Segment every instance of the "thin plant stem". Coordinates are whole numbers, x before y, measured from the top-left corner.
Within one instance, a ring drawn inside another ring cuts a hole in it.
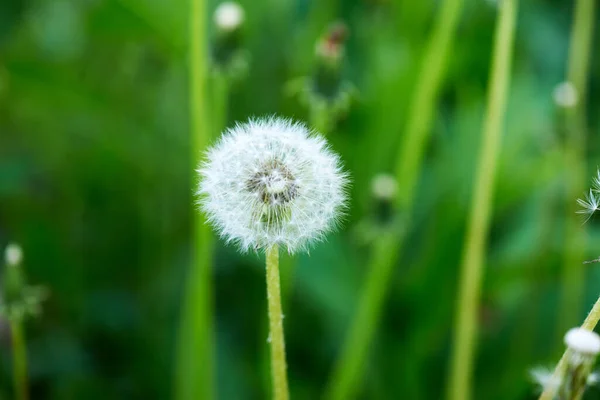
[[[575,7],[568,62],[567,80],[575,87],[577,95],[577,101],[574,106],[566,110],[565,121],[567,134],[565,144],[564,158],[566,175],[566,198],[569,205],[566,209],[565,251],[563,261],[562,284],[562,297],[558,313],[559,319],[557,329],[557,337],[562,335],[569,328],[576,323],[578,314],[582,307],[582,297],[584,281],[584,269],[581,263],[585,250],[585,230],[581,221],[574,217],[577,207],[575,199],[584,193],[586,169],[585,158],[585,136],[586,127],[585,116],[586,112],[585,107],[589,66],[590,51],[594,22],[594,0],[577,0]]]
[[[423,57],[421,70],[413,94],[403,142],[399,148],[395,172],[399,185],[397,206],[405,215],[405,225],[409,223],[408,218],[414,198],[415,185],[421,168],[424,150],[430,132],[439,90],[444,75],[447,56],[450,50],[463,6],[463,0],[445,0],[442,4]],[[361,383],[361,372],[365,362],[386,296],[393,267],[399,258],[405,235],[394,235],[390,233],[379,238],[373,249],[367,267],[366,283],[358,302],[356,314],[352,321],[339,358],[336,363],[324,398],[331,400],[346,400],[356,397]]]
[[[212,303],[211,263],[212,259],[212,235],[203,215],[194,206],[191,212],[193,216],[193,261],[185,284],[177,348],[177,358],[175,370],[175,398],[179,400],[211,399],[215,398],[213,363],[213,339],[211,307]],[[190,0],[189,41],[189,71],[191,159],[193,169],[197,168],[202,153],[210,139],[211,131],[208,119],[209,115],[206,99],[206,89],[208,70],[207,60],[206,19],[206,0]]]
[[[26,400],[29,398],[28,391],[27,364],[26,344],[25,342],[22,321],[15,318],[10,323],[13,356],[13,374],[15,394],[15,398],[18,400]]]
[[[358,390],[360,381],[359,375],[368,351],[370,342],[374,334],[381,312],[382,305],[392,270],[390,266],[394,264],[394,258],[397,254],[394,250],[397,240],[397,235],[390,233],[375,242],[369,272],[362,297],[359,303],[354,322],[344,344],[344,350],[339,360],[325,398],[339,400],[353,398]]]
[[[582,324],[581,328],[591,331],[594,330],[600,319],[600,296],[593,306],[591,310]],[[569,355],[569,348],[563,354],[554,371],[551,381],[557,381],[563,376],[567,367],[567,362]],[[558,388],[554,385],[547,385],[538,400],[552,400],[554,397]]]
[[[311,127],[323,135],[326,135],[330,133],[329,131],[331,126],[329,107],[325,105],[314,105],[314,104],[310,106],[310,119]]]
[[[217,137],[226,127],[227,123],[229,100],[229,77],[227,73],[223,71],[215,71],[213,75],[212,84],[212,93],[213,133],[213,137]]]
[[[268,305],[269,327],[269,340],[271,352],[271,369],[272,377],[273,399],[278,400],[289,400],[289,394],[287,378],[284,335],[283,326],[283,316],[281,303],[279,265],[279,254],[277,245],[273,245],[267,250],[266,259],[266,276]]]
[[[473,371],[473,362],[477,328],[477,315],[479,310],[481,286],[486,240],[490,223],[491,205],[498,158],[500,150],[500,138],[507,101],[518,0],[504,0],[498,3],[499,11],[491,70],[491,78],[487,102],[487,110],[483,130],[483,136],[472,203],[460,273],[453,348],[448,386],[448,398],[452,400],[471,400],[471,383]]]

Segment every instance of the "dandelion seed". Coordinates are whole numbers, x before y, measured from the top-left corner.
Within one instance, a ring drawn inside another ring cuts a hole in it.
[[[291,253],[306,248],[311,242],[319,240],[336,225],[346,202],[347,175],[341,170],[339,158],[328,147],[323,138],[310,132],[304,125],[279,118],[250,120],[227,131],[216,145],[209,150],[207,159],[198,170],[201,176],[199,194],[201,207],[206,213],[209,221],[226,241],[238,244],[242,250],[255,249],[266,249],[274,245],[282,245]]]
[[[578,199],[577,202],[583,209],[577,211],[577,213],[582,214],[587,214],[585,221],[589,220],[595,211],[599,210],[600,202],[600,198],[595,195],[592,189],[590,189],[588,195],[583,199]]]
[[[532,369],[529,373],[531,378],[539,387],[541,392],[545,389],[550,388],[556,389],[560,386],[561,382],[559,378],[553,376],[553,371],[547,368],[543,367],[537,367]]]
[[[597,173],[593,180],[592,186],[592,190],[597,193],[599,193],[600,191],[600,169],[596,171],[598,172]]]

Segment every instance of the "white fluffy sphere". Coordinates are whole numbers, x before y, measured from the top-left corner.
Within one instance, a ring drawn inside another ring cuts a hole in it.
[[[252,120],[228,130],[214,147],[209,149],[207,159],[200,167],[201,180],[199,189],[200,203],[209,220],[227,241],[238,243],[242,250],[267,248],[275,244],[285,247],[290,253],[305,248],[310,242],[322,239],[325,233],[334,228],[346,201],[345,187],[348,181],[347,176],[341,169],[339,157],[332,152],[323,138],[310,132],[305,125],[278,118]]]
[[[245,16],[244,9],[236,2],[230,1],[219,4],[214,13],[214,22],[218,28],[227,31],[231,31],[237,29],[244,21]]]
[[[22,261],[23,257],[23,253],[22,248],[18,244],[14,243],[10,243],[5,250],[5,260],[6,264],[10,266],[14,266],[19,265]]]
[[[581,328],[573,328],[567,332],[564,339],[566,346],[572,350],[579,353],[593,355],[600,353],[600,336],[594,332]]]

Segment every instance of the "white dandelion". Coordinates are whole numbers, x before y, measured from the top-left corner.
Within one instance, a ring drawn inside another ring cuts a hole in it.
[[[5,261],[7,265],[11,266],[15,266],[19,265],[22,261],[23,257],[23,252],[21,246],[15,243],[10,243],[5,249]]]
[[[393,201],[398,191],[398,184],[396,178],[390,174],[383,173],[377,175],[372,179],[371,186],[371,190],[374,197],[381,200],[388,201]]]
[[[323,238],[326,233],[335,227],[346,202],[345,188],[348,182],[347,176],[341,169],[339,157],[332,152],[322,137],[309,131],[305,125],[273,117],[266,119],[256,119],[236,126],[225,133],[217,144],[208,151],[207,159],[199,168],[201,179],[198,192],[201,206],[210,221],[225,240],[239,244],[242,250],[261,249],[266,251],[266,272],[269,331],[268,341],[271,351],[273,398],[280,400],[289,398],[286,368],[279,272],[279,246],[285,247],[290,253],[305,248],[309,243]]]
[[[280,245],[292,253],[307,246],[311,242],[321,240],[326,233],[336,226],[346,200],[345,188],[348,181],[347,176],[341,169],[339,157],[332,152],[323,138],[310,132],[305,125],[278,118],[250,120],[247,124],[239,124],[226,132],[218,143],[208,151],[207,161],[203,163],[198,171],[201,176],[199,194],[201,207],[206,213],[209,221],[226,241],[237,243],[242,250],[255,249],[266,249],[273,245]]]
[[[577,90],[574,85],[570,82],[561,82],[554,88],[553,93],[553,98],[555,103],[558,107],[565,108],[569,108],[573,107],[577,104],[578,100],[578,95]]]
[[[227,32],[234,31],[243,24],[245,17],[244,9],[236,2],[232,1],[227,1],[220,4],[216,9],[213,16],[215,25],[220,29]]]
[[[581,355],[583,357],[595,357],[600,351],[600,336],[594,332],[586,329],[577,327],[569,330],[566,334],[564,338],[565,345],[574,352],[573,353]]]

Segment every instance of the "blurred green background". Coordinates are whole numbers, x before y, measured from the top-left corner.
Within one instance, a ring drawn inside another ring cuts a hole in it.
[[[4,0],[0,1],[0,247],[12,241],[22,244],[29,282],[47,285],[51,294],[40,317],[27,322],[32,399],[172,399],[177,331],[185,276],[191,264],[192,196],[196,179],[191,168],[187,62],[188,2],[181,0]],[[227,125],[255,116],[275,113],[308,122],[307,108],[284,92],[288,81],[313,74],[315,43],[333,21],[344,20],[349,32],[342,75],[357,88],[359,98],[328,137],[352,176],[351,207],[342,229],[296,261],[284,307],[290,383],[293,399],[318,399],[324,388],[359,298],[369,252],[365,237],[379,223],[370,183],[377,173],[391,172],[401,140],[412,90],[439,1],[381,0],[307,1],[243,0],[246,16],[242,40],[248,63],[247,73],[230,84]],[[566,222],[579,217],[566,211],[577,199],[565,197],[565,184],[571,179],[563,157],[565,133],[562,113],[553,100],[553,89],[565,79],[572,14],[571,1],[529,0],[520,4],[507,115],[497,177],[480,318],[480,333],[475,372],[475,399],[532,399],[536,395],[526,371],[537,364],[552,365],[560,355],[562,330],[557,330]],[[497,7],[494,0],[466,0],[449,60],[420,177],[405,252],[398,262],[364,372],[360,399],[439,399],[444,395],[458,275],[480,141]],[[263,257],[217,243],[213,272],[216,344],[217,391],[219,399],[265,399],[269,392],[265,287]],[[591,54],[585,160],[589,180],[599,164],[600,61],[596,52],[600,30],[596,29]],[[585,285],[577,289],[585,301],[568,318],[578,324],[600,292],[600,268],[594,264],[585,266]],[[5,323],[0,331],[0,396],[7,399],[11,392],[10,342]],[[593,218],[587,225],[586,260],[600,256],[600,232]],[[592,389],[585,398],[600,398],[600,391]],[[212,0],[207,7],[209,17],[218,3]]]

